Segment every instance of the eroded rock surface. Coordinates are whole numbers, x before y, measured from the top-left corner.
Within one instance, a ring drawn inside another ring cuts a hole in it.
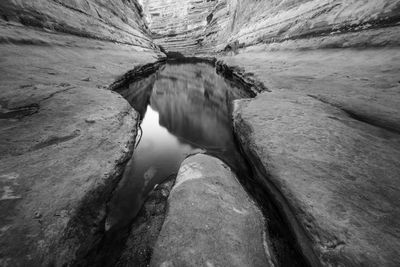
[[[49,34],[29,29],[22,29],[47,42],[47,46],[1,44],[0,127],[0,210],[2,214],[0,221],[0,266],[44,266],[48,264],[62,265],[77,262],[98,242],[100,231],[104,226],[105,204],[117,182],[124,163],[130,157],[136,133],[137,114],[122,96],[105,89],[118,77],[136,65],[156,61],[157,54],[147,49],[99,41],[68,35],[49,38]]]
[[[304,51],[265,52],[254,48],[254,51],[244,51],[238,55],[230,57],[220,57],[221,61],[230,66],[236,66],[239,71],[245,73],[253,79],[263,83],[268,90],[286,93],[295,92],[304,95],[308,95],[344,111],[358,120],[399,133],[400,129],[400,114],[399,110],[400,96],[399,92],[400,86],[398,75],[400,68],[400,51],[396,48],[355,50],[351,49],[331,49]]]
[[[370,0],[366,1],[354,0],[350,1],[312,0],[292,1],[280,0],[268,1],[248,0],[240,1],[236,0],[192,1],[159,0],[159,1],[144,1],[145,10],[150,21],[150,30],[158,34],[154,36],[156,42],[162,44],[168,51],[178,51],[186,54],[207,53],[222,51],[235,51],[240,48],[258,44],[262,44],[269,49],[347,47],[384,46],[396,46],[400,44],[399,29],[399,19],[400,1],[380,1]]]
[[[228,166],[218,159],[201,154],[187,158],[182,164],[178,174],[177,179],[168,199],[168,211],[159,237],[154,250],[150,266],[270,266],[269,249],[267,243],[267,235],[264,231],[264,219],[259,209],[252,201],[242,187]]]
[[[148,35],[148,30],[146,25],[143,20],[143,15],[142,8],[136,0],[126,1],[86,0],[70,0],[66,1],[62,0],[26,0],[22,1],[18,0],[5,0],[0,3],[0,23],[2,30],[9,28],[12,33],[14,27],[33,27],[41,29],[57,34],[64,33],[91,38],[135,45],[150,48],[156,48]],[[28,36],[16,38],[3,34],[0,42],[32,42]]]
[[[137,114],[118,94],[105,90],[115,81],[112,88],[124,82],[123,74],[139,64],[151,63],[163,56],[151,38],[167,50],[187,54],[209,54],[221,52],[232,56],[219,57],[221,63],[237,71],[259,91],[268,91],[254,99],[239,102],[235,115],[236,131],[259,176],[259,180],[271,193],[291,224],[303,251],[312,265],[350,265],[399,266],[399,184],[400,82],[398,76],[400,63],[399,46],[399,1],[353,0],[349,1],[287,0],[262,1],[254,0],[158,0],[154,1],[56,0],[5,0],[0,3],[0,195],[0,265],[9,266],[81,264],[99,243],[105,231],[106,205],[126,160],[131,154],[138,119]],[[170,263],[238,265],[267,265],[269,261],[265,248],[262,216],[224,164],[207,156],[199,155],[186,160],[177,185],[172,192],[167,219],[156,249],[153,264]],[[128,265],[138,259],[142,263],[149,260],[151,247],[164,212],[155,208],[158,219],[150,226],[157,230],[147,239],[130,239],[118,263]],[[135,251],[144,257],[135,258],[130,248],[147,243]],[[274,51],[283,49],[303,49],[299,51]],[[355,47],[368,49],[326,49]],[[143,232],[138,226],[131,233]],[[180,242],[184,236],[188,243]]]
[[[255,100],[246,100],[238,101],[234,116],[235,120],[235,129],[243,146],[260,174],[259,179],[270,190],[289,219],[306,256],[314,266],[324,265],[329,266],[397,266],[400,262],[398,251],[400,243],[398,219],[400,215],[399,203],[400,147],[400,135],[357,121],[341,110],[308,96],[289,92],[273,92],[260,94]]]

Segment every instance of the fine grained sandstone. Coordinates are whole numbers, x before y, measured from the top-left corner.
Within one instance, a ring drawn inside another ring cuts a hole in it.
[[[287,213],[305,255],[313,265],[340,266],[398,266],[400,262],[398,251],[400,245],[399,234],[399,179],[400,139],[399,135],[365,123],[360,123],[341,109],[328,105],[312,97],[290,92],[277,91],[270,93],[262,93],[253,100],[238,100],[234,114],[235,128],[241,142],[253,164],[260,174],[260,182],[270,189],[275,198],[279,201],[281,210]]]
[[[48,32],[63,33],[104,40],[152,48],[156,48],[148,34],[147,28],[142,18],[142,9],[136,0],[126,1],[84,0],[21,0],[5,0],[0,3],[1,26],[4,27],[11,25],[40,28]],[[7,41],[21,42],[21,39],[12,39]],[[3,42],[8,40],[3,36],[0,40]]]
[[[87,47],[54,47],[1,45],[1,80],[0,159],[1,211],[0,266],[36,266],[54,263],[58,265],[67,264],[75,261],[91,247],[97,243],[98,231],[103,228],[102,221],[105,215],[105,204],[117,182],[124,163],[132,153],[132,147],[136,133],[137,114],[122,97],[105,89],[118,77],[135,65],[155,61],[155,54],[136,50],[129,47],[81,39],[78,45]]]
[[[331,265],[399,266],[399,186],[400,79],[399,28],[400,0],[272,0],[268,1],[250,0],[132,0],[116,1],[94,0],[2,0],[0,4],[0,139],[0,266],[9,266],[83,264],[103,236],[107,201],[119,179],[124,163],[131,155],[138,121],[137,114],[121,96],[104,89],[113,88],[131,74],[120,76],[137,66],[151,63],[164,56],[158,44],[168,51],[217,57],[220,65],[255,83],[258,91],[266,90],[256,98],[238,101],[234,116],[236,133],[257,174],[259,184],[269,191],[275,204],[286,217],[304,255],[313,266]],[[236,179],[224,179],[222,184],[215,185],[208,179],[189,180],[176,186],[168,200],[170,204],[162,234],[152,264],[163,262],[173,252],[181,259],[180,251],[172,251],[182,246],[166,247],[162,244],[178,242],[178,236],[165,236],[166,231],[176,231],[174,221],[181,221],[195,210],[188,210],[180,200],[181,196],[195,191],[199,201],[212,185],[218,188],[217,194],[229,194],[230,184],[240,191]],[[163,215],[158,213],[146,246],[136,249],[139,242],[134,233],[142,233],[140,227],[133,230],[119,263],[129,265],[136,254],[151,250],[148,244],[154,243]],[[205,156],[195,156],[186,161],[200,163],[224,177],[233,177],[222,162]],[[236,227],[226,229],[241,229],[241,239],[246,240],[260,229],[260,219],[251,230],[236,217],[228,223]],[[200,220],[222,220],[233,212],[229,208],[215,213],[212,204],[224,204],[222,200],[205,199],[213,216],[203,216]],[[254,215],[248,217],[251,222],[262,218],[246,195],[238,205],[248,204]],[[265,263],[258,246],[248,246],[257,250],[257,259]],[[205,259],[216,252],[203,249]],[[215,242],[226,240],[227,236],[219,236]],[[147,255],[139,260],[146,262],[151,258]],[[244,252],[239,256],[244,259],[249,255]],[[206,231],[201,237],[210,238]],[[190,235],[189,226],[184,233]]]
[[[247,0],[242,1],[234,0],[198,1],[188,0],[184,1],[164,0],[144,2],[145,9],[149,9],[150,30],[156,32],[154,36],[156,43],[163,45],[166,50],[183,52],[187,54],[216,52],[226,50],[234,50],[241,47],[251,46],[257,44],[266,44],[273,49],[307,47],[333,47],[378,46],[399,45],[398,27],[400,7],[400,1],[376,1],[372,0],[366,1],[354,0],[350,1],[312,0],[277,0],[269,1]],[[162,33],[161,37],[156,33]]]
[[[0,266],[37,266],[78,264],[88,251],[98,243],[103,227],[107,201],[118,180],[124,163],[131,155],[136,134],[137,114],[121,96],[106,89],[123,74],[137,65],[156,61],[160,55],[146,32],[141,16],[135,9],[129,9],[120,2],[112,6],[100,1],[1,1],[1,34],[0,55],[1,59],[0,112],[0,210],[2,215],[0,221]],[[117,15],[129,16],[126,23]],[[134,2],[129,0],[129,6],[133,8]]]
[[[220,57],[220,62],[234,67],[241,72],[251,74],[252,79],[262,82],[269,90],[252,100],[238,101],[234,114],[235,130],[248,157],[257,171],[260,183],[269,190],[292,226],[304,253],[312,265],[379,266],[397,266],[399,262],[398,254],[399,242],[397,222],[400,214],[396,204],[400,199],[398,179],[400,175],[399,164],[399,108],[400,99],[397,73],[399,68],[400,53],[396,47],[391,49],[345,50],[278,51],[266,53],[262,50],[240,53],[235,56]]]
[[[188,158],[182,163],[175,184],[170,193],[168,200],[168,211],[157,242],[154,249],[151,266],[272,266],[264,226],[264,219],[260,211],[244,190],[229,167],[220,160],[207,155],[198,154]]]

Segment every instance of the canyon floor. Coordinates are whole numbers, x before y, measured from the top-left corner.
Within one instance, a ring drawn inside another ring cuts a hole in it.
[[[296,51],[266,51],[254,48],[230,55],[216,55],[216,59],[239,75],[262,84],[264,89],[254,98],[235,100],[233,116],[235,134],[257,177],[258,183],[267,190],[287,221],[303,255],[311,266],[400,266],[400,179],[400,52],[398,48],[340,49],[323,49]],[[122,79],[129,70],[165,58],[164,54],[144,48],[66,35],[13,28],[2,33],[13,36],[13,43],[0,43],[0,193],[0,266],[80,265],[82,259],[102,237],[107,203],[120,178],[124,165],[133,153],[139,115],[121,95],[109,90],[110,85]],[[152,266],[195,266],[206,262],[208,266],[273,266],[274,262],[260,210],[237,181],[234,174],[223,162],[204,155],[195,155],[185,160],[169,197],[164,221],[151,261]],[[123,257],[130,258],[128,249]],[[30,42],[23,40],[28,33]],[[208,246],[211,241],[216,247]]]

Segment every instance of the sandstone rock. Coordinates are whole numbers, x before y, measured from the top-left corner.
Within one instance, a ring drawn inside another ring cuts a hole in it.
[[[176,51],[190,53],[194,53],[197,48],[198,48],[200,40],[204,38],[204,32],[208,23],[207,18],[211,12],[217,1],[179,0],[144,0],[143,2],[144,10],[153,37],[158,44],[170,51]]]
[[[159,0],[157,1],[144,1],[143,5],[150,23],[149,28],[153,32],[156,43],[160,44],[168,51],[177,51],[186,54],[210,53],[231,50],[233,45],[236,49],[261,43],[270,49],[340,47],[391,46],[399,46],[400,40],[398,22],[398,14],[400,6],[400,1],[392,1],[388,0],[380,1],[371,0],[365,1],[358,0],[348,1],[315,0],[289,1],[279,0],[269,1],[247,0],[242,1],[234,0],[201,1],[187,0],[182,1],[170,0]]]
[[[140,0],[118,1],[94,0],[5,0],[0,2],[0,210],[0,265],[11,266],[43,265],[85,265],[88,256],[99,243],[107,227],[104,223],[106,203],[118,179],[123,163],[131,154],[138,119],[137,114],[120,95],[103,89],[114,89],[140,70],[140,77],[156,69],[155,65],[135,66],[154,62],[163,55],[153,41],[164,46],[170,56],[222,52],[232,56],[219,58],[222,63],[235,68],[255,92],[269,90],[273,92],[240,103],[236,113],[236,130],[263,183],[284,211],[306,256],[312,265],[348,265],[399,266],[398,196],[400,115],[399,108],[399,14],[400,1],[278,0],[269,1],[247,0]],[[270,258],[263,245],[263,218],[223,162],[200,155],[186,160],[170,199],[170,208],[153,259],[153,264],[169,263],[243,265],[268,265]],[[153,227],[150,235],[142,239],[143,227],[135,228],[119,263],[128,265],[138,259],[142,264],[147,261],[163,217],[164,206],[152,203],[144,211],[154,211],[158,220],[140,225]],[[388,49],[328,49],[326,48],[392,47]],[[155,83],[151,80],[138,83],[142,90]],[[139,258],[132,258],[131,247],[138,247]],[[166,198],[167,191],[159,190],[160,198]],[[186,236],[189,243],[179,242]],[[200,171],[191,165],[202,166]],[[275,51],[289,49],[302,51]],[[193,243],[201,238],[200,245]]]
[[[357,121],[341,110],[308,96],[295,93],[274,91],[270,93],[263,93],[253,100],[237,100],[234,115],[235,130],[253,165],[258,171],[259,175],[258,179],[271,193],[295,231],[304,253],[313,266],[398,266],[400,262],[398,251],[400,246],[399,227],[400,210],[397,204],[400,200],[399,188],[400,164],[400,138],[398,134]]]
[[[71,34],[79,36],[130,44],[156,49],[148,35],[148,30],[142,18],[142,11],[141,7],[136,0],[111,2],[103,0],[72,0],[64,1],[56,0],[52,1],[42,0],[28,0],[24,1],[12,0],[5,0],[0,2],[0,22],[3,27],[9,24],[16,24],[20,23],[24,26],[41,28],[45,30]]]
[[[187,158],[182,164],[178,174],[177,179],[168,199],[168,211],[159,237],[154,250],[150,266],[270,266],[269,249],[265,240],[266,236],[263,216],[258,208],[249,197],[237,180],[230,168],[218,159],[201,154]]]
[[[262,50],[255,50],[241,53],[235,56],[220,58],[221,62],[231,67],[235,66],[245,73],[252,74],[252,79],[263,83],[265,87],[276,92],[289,93],[294,92],[304,95],[309,95],[326,103],[342,110],[358,120],[399,133],[400,129],[400,115],[399,108],[400,98],[398,78],[398,72],[400,64],[400,50],[396,48],[387,49],[368,49],[364,50],[342,49],[330,49],[306,51],[278,51],[266,53]]]
[[[53,36],[53,40],[61,46],[52,47],[36,45],[26,46],[0,44],[1,70],[0,101],[2,109],[0,119],[0,210],[2,214],[0,221],[0,266],[40,266],[48,264],[59,266],[66,264],[78,263],[85,253],[97,244],[103,227],[102,222],[105,215],[106,202],[118,180],[124,162],[131,154],[136,131],[137,114],[121,96],[110,91],[96,88],[97,82],[108,86],[118,77],[136,65],[156,61],[157,54],[132,47],[71,36]],[[31,30],[24,29],[35,36],[47,36]],[[82,75],[94,78],[88,82],[81,81]],[[66,47],[67,42],[79,43],[79,46]],[[89,63],[97,68],[84,68]],[[48,72],[60,73],[49,76]]]

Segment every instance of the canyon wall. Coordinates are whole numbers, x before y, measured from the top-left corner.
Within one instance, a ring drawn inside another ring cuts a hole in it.
[[[400,37],[397,33],[399,29],[400,9],[400,1],[353,0],[349,1],[339,0],[270,0],[266,1],[254,0],[211,0],[188,0],[183,2],[171,0],[160,0],[143,3],[151,21],[150,29],[156,33],[155,39],[169,51],[182,51],[186,53],[223,51],[262,44],[274,48],[304,48],[378,46],[398,45]],[[175,18],[173,23],[165,23],[171,21],[171,17]],[[160,37],[159,33],[165,35]]]
[[[149,37],[147,27],[143,19],[143,13],[141,5],[135,0],[112,1],[102,0],[4,0],[0,2],[0,23],[3,32],[9,27],[9,32],[13,32],[15,27],[24,26],[21,28],[31,27],[44,30],[51,33],[65,33],[85,37],[139,46],[152,49],[156,48]],[[1,41],[17,42],[20,37],[2,33]]]
[[[146,15],[147,21],[157,43],[169,51],[195,51],[198,47],[202,39],[207,26],[207,19],[213,9],[216,2],[215,0],[145,0],[142,2]]]

